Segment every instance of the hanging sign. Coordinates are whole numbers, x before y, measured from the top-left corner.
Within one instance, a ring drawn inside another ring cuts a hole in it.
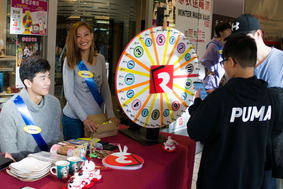
[[[250,14],[251,14],[257,18],[260,23],[261,28],[264,33],[264,40],[268,45],[268,42],[275,42],[279,42],[279,49],[280,47],[280,42],[283,37],[283,14],[282,9],[278,8],[283,6],[283,1],[281,0],[263,1],[265,0],[246,0],[245,3],[245,13]],[[272,46],[276,44],[272,43]],[[279,7],[277,8],[274,7]]]
[[[10,28],[10,34],[15,34],[36,35],[46,35],[47,29],[47,11],[48,3],[47,1],[33,0],[11,0],[11,7]]]
[[[205,52],[207,43],[211,40],[211,36],[212,10],[212,4],[213,6],[212,0],[178,0],[176,4],[176,23],[175,28],[179,30],[185,34],[189,39],[193,45],[199,57],[201,58]]]
[[[20,66],[24,59],[25,59],[32,56],[41,56],[42,47],[41,42],[41,36],[23,35],[19,35],[17,36],[16,60],[16,88],[23,88],[24,86],[20,78],[19,74],[19,70]]]

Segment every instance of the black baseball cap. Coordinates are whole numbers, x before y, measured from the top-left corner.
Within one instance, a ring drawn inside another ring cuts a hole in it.
[[[235,19],[234,23],[232,25],[232,34],[224,39],[227,40],[228,40],[231,35],[238,33],[248,34],[249,33],[252,31],[257,30],[261,30],[260,24],[257,18],[249,14],[244,14]]]

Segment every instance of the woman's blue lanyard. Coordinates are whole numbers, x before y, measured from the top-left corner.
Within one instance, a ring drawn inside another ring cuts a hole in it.
[[[216,43],[214,42],[209,42],[206,47],[206,50],[211,43],[215,44],[218,48],[218,52],[219,52],[221,59],[222,57],[222,47]]]
[[[80,68],[79,76],[85,79],[86,84],[88,85],[89,89],[91,92],[98,105],[101,107],[104,100],[103,99],[103,98],[99,92],[96,85],[94,80],[93,78],[93,74],[90,72],[88,70],[83,61],[82,59],[81,61],[78,65],[79,70]]]
[[[36,126],[36,125],[29,111],[22,98],[17,94],[15,94],[12,98],[12,99],[21,115],[27,127],[30,127]],[[40,133],[31,134],[35,131],[31,131],[29,132],[27,131],[28,133],[32,135],[37,144],[41,150],[42,151],[48,151],[48,146],[42,137]],[[28,129],[30,128],[26,128]],[[19,140],[18,142],[20,142]]]

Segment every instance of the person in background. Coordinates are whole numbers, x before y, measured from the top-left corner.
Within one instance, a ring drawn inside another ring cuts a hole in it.
[[[42,59],[38,57],[28,57],[21,63],[19,71],[20,78],[25,87],[21,91],[20,93],[15,95],[4,104],[0,116],[0,149],[5,152],[9,152],[16,161],[18,161],[26,157],[29,153],[33,153],[41,151],[48,151],[51,146],[59,142],[61,135],[60,129],[61,107],[59,100],[53,96],[49,95],[50,79],[50,66],[47,60]]]
[[[265,44],[263,40],[263,33],[261,29],[260,24],[256,17],[249,14],[244,14],[235,19],[232,25],[232,35],[239,33],[245,34],[251,37],[255,40],[257,47],[257,60],[255,69],[254,73],[257,78],[265,80],[268,84],[268,87],[278,87],[283,88],[283,51],[277,49],[273,47],[270,47]],[[265,178],[263,181],[262,189],[277,189],[276,183],[276,179],[271,176],[272,176],[283,179],[283,177],[275,173],[275,169],[273,172],[269,170],[270,168],[267,164],[267,170],[265,173]],[[282,180],[279,182],[283,183]]]
[[[107,79],[105,59],[102,55],[96,52],[93,35],[93,30],[89,24],[84,22],[77,22],[71,27],[66,43],[66,56],[63,67],[63,78],[64,92],[67,102],[67,103],[63,110],[63,116],[62,121],[64,140],[66,140],[84,137],[84,126],[91,132],[95,132],[97,128],[96,124],[87,116],[91,115],[103,113],[102,108],[103,103],[105,103],[107,116],[108,120],[115,122],[117,126],[120,122],[115,116],[112,105],[112,99]]]
[[[267,88],[267,82],[257,79],[254,75],[254,69],[257,58],[257,47],[254,39],[244,34],[238,34],[233,36],[225,43],[223,51],[223,59],[222,63],[229,79],[227,83],[222,87],[216,89],[202,101],[200,98],[200,91],[196,92],[196,97],[193,105],[189,107],[189,112],[191,116],[187,124],[187,130],[190,137],[194,140],[203,142],[204,144],[197,182],[197,188],[226,189],[226,188],[243,189],[260,189],[264,173],[266,154],[268,142],[283,133],[283,104],[281,94],[283,93],[283,89],[279,88]],[[279,143],[279,149],[283,148],[282,143]],[[277,158],[282,159],[279,154]]]
[[[204,55],[201,60],[201,64],[205,67],[206,75],[203,82],[204,86],[208,93],[219,87],[219,84],[225,72],[224,69],[219,62],[223,60],[222,55],[222,50],[224,43],[224,39],[230,35],[231,33],[231,25],[227,22],[219,22],[215,27],[215,32],[217,36],[217,37],[213,38],[207,45],[207,49]]]

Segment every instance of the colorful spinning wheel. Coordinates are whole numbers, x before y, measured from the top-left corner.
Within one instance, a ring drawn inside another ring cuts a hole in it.
[[[169,27],[165,30],[160,27],[155,27],[145,30],[134,37],[124,50],[118,63],[116,74],[116,91],[119,102],[125,114],[134,122],[141,126],[149,128],[156,128],[168,125],[182,115],[188,107],[193,98],[195,90],[193,86],[193,81],[198,81],[199,71],[198,59],[194,49],[188,38],[184,34],[177,30]]]
[[[25,13],[22,19],[22,24],[25,29],[25,30],[23,34],[31,34],[30,30],[28,30],[32,27],[33,21],[33,20],[31,16],[29,11],[25,11]]]

